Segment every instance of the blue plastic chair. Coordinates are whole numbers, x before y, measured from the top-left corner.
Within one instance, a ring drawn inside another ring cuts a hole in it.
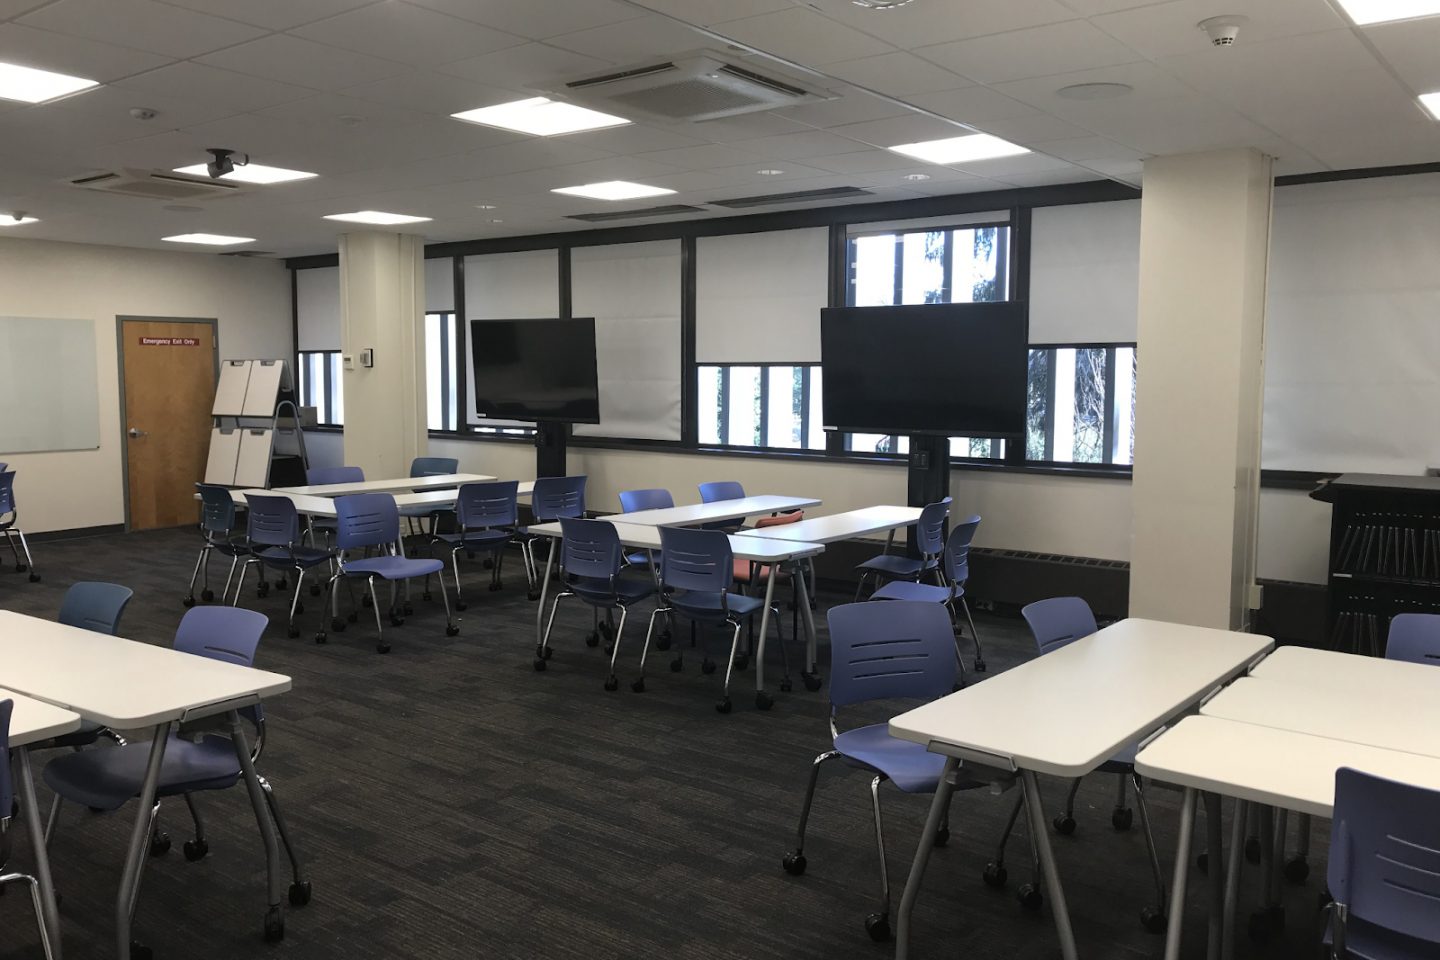
[[[412,460],[409,477],[416,478],[443,476],[458,473],[458,459],[443,457],[417,457]],[[450,511],[422,505],[405,506],[400,509],[401,516],[406,518],[429,517],[431,521],[432,536],[438,526],[437,520],[439,516]]]
[[[1440,792],[1375,776],[1347,767],[1336,771],[1334,807],[1326,882],[1333,897],[1326,939],[1335,958],[1355,957],[1382,960],[1418,960],[1440,956]]]
[[[566,518],[580,518],[585,516],[585,502],[586,476],[538,478],[534,483],[531,498],[531,515],[536,524],[553,522]],[[523,533],[520,542],[529,585],[528,597],[531,601],[540,599],[540,573],[534,547],[535,538]]]
[[[737,481],[712,481],[699,484],[698,488],[702,503],[710,503],[730,500],[743,499],[746,495],[741,483]],[[717,521],[701,525],[701,529],[735,532],[744,526],[744,517],[732,520]]]
[[[467,608],[462,596],[458,560],[461,550],[472,556],[477,553],[487,553],[492,561],[491,591],[502,590],[502,566],[505,547],[515,540],[518,522],[517,481],[466,483],[458,488],[455,508],[456,533],[433,534],[432,541],[451,545],[451,560],[457,597],[455,608],[462,611]]]
[[[718,530],[661,527],[660,532],[661,546],[660,569],[661,600],[651,617],[640,664],[640,675],[631,685],[637,693],[645,690],[645,664],[657,617],[681,615],[695,624],[729,628],[733,632],[721,696],[715,708],[724,715],[732,711],[729,683],[736,667],[741,628],[753,616],[765,607],[762,599],[731,592],[734,570],[734,558],[728,535]],[[773,621],[782,656],[783,674],[781,689],[788,690],[791,684],[779,611],[774,611]],[[758,691],[756,697],[757,708],[767,711],[774,703],[768,692]],[[683,669],[683,655],[677,652],[670,665],[672,673]],[[707,674],[714,671],[715,666],[706,653],[700,669]]]
[[[444,563],[436,558],[406,558],[397,550],[400,534],[398,509],[392,495],[380,493],[336,497],[336,545],[339,552],[337,569],[330,579],[326,589],[326,607],[330,607],[335,585],[341,579],[365,579],[377,625],[377,651],[383,654],[390,652],[390,646],[384,639],[379,606],[375,593],[375,579],[385,580],[391,584],[389,613],[392,626],[401,626],[404,622],[395,603],[394,583],[421,577],[426,579],[425,599],[429,599],[428,585],[430,575],[437,575],[447,620],[446,636],[456,636],[460,630],[453,620],[444,581]],[[374,549],[379,555],[350,560],[347,555],[350,551]],[[335,615],[329,626],[336,631],[344,630],[346,621]],[[323,626],[314,639],[318,643],[327,643],[328,635]],[[358,612],[352,611],[348,618],[351,623],[358,619]]]
[[[548,643],[559,601],[568,597],[576,597],[596,611],[620,611],[620,620],[606,649],[610,657],[609,673],[603,686],[608,691],[619,689],[615,668],[629,606],[655,594],[657,588],[651,578],[624,577],[623,553],[614,525],[607,521],[568,517],[559,519],[562,529],[562,589],[554,599],[534,664],[536,671],[544,671],[551,654]]]
[[[640,489],[620,492],[619,497],[622,513],[631,513],[644,510],[673,508],[675,504],[669,490],[655,488],[651,489]],[[626,555],[626,561],[635,566],[652,566],[653,562],[649,551],[636,551]]]
[[[307,468],[306,473],[306,485],[326,485],[342,483],[363,482],[365,478],[363,468],[356,466],[340,466]]]
[[[1440,614],[1403,613],[1393,617],[1388,630],[1385,657],[1389,659],[1440,666]]]
[[[890,896],[879,787],[888,780],[906,794],[933,794],[942,775],[945,759],[921,744],[894,738],[883,721],[840,732],[836,720],[840,709],[878,700],[906,699],[927,702],[951,693],[955,675],[952,626],[944,607],[929,602],[898,601],[886,604],[854,603],[833,608],[828,613],[832,666],[829,689],[832,747],[813,760],[799,823],[796,846],[781,862],[786,873],[799,876],[806,871],[805,832],[822,765],[837,758],[869,775],[881,885],[880,910],[866,917],[865,929],[874,941],[889,939]],[[948,810],[934,843],[943,846],[949,839]],[[956,785],[961,790],[983,786],[978,782],[962,781]]]
[[[861,598],[867,578],[884,579],[904,579],[918,582],[928,573],[934,574],[937,582],[943,580],[940,565],[946,542],[945,527],[952,498],[946,497],[940,501],[925,506],[917,523],[916,540],[919,557],[915,558],[902,554],[883,553],[858,565],[860,576],[855,597],[857,601]]]
[[[150,852],[155,857],[169,850],[170,838],[155,827],[162,798],[183,796],[193,817],[195,836],[184,844],[185,859],[197,862],[209,853],[203,820],[193,794],[205,791],[229,789],[241,781],[243,773],[232,730],[231,735],[208,733],[195,739],[172,734],[167,741],[154,805],[149,815]],[[97,811],[115,811],[140,794],[152,745],[147,741],[106,749],[67,754],[48,762],[42,777],[60,799],[81,804]],[[264,615],[244,609],[218,606],[189,609],[175,631],[174,650],[249,667],[268,621]],[[289,893],[290,904],[300,906],[310,902],[311,890],[270,783],[263,777],[258,778],[273,821],[292,865],[293,877]],[[252,762],[258,762],[266,739],[263,707],[258,704],[238,712],[255,730],[249,753]]]
[[[304,610],[300,597],[305,574],[316,567],[328,564],[333,566],[336,557],[332,550],[304,545],[299,516],[292,500],[287,497],[252,494],[247,496],[249,553],[236,580],[232,605],[238,606],[245,578],[252,565],[260,565],[262,574],[256,593],[261,599],[268,595],[269,587],[262,573],[266,568],[282,572],[276,588],[283,589],[286,575],[292,573],[294,577],[287,629],[288,635],[293,638],[300,634],[295,622],[296,615]]]
[[[57,618],[61,624],[113,636],[118,634],[119,622],[134,593],[130,588],[117,584],[84,581],[73,583],[64,596]],[[121,745],[126,742],[122,736],[110,729],[82,718],[79,729],[51,739],[42,744],[44,748],[70,747],[76,749],[93,744],[102,735]]]
[[[44,921],[38,881],[33,876],[7,870],[11,847],[9,829],[16,800],[9,757],[11,720],[13,711],[13,699],[2,699],[0,703],[0,893],[8,885],[14,883],[24,883],[29,886],[35,918],[44,955],[49,960],[53,955],[47,926]]]
[[[943,585],[928,584],[915,581],[893,580],[885,584],[871,594],[871,600],[911,600],[944,604],[949,610],[953,624],[957,616],[956,601],[964,612],[975,646],[974,670],[978,673],[986,671],[982,647],[965,594],[965,586],[969,577],[968,556],[973,539],[982,519],[976,514],[954,527],[947,538],[942,558]],[[957,659],[960,655],[957,635],[956,644]]]
[[[211,553],[217,551],[231,558],[231,564],[221,596],[222,602],[228,595],[238,561],[250,551],[244,539],[235,536],[236,510],[233,497],[229,489],[220,485],[197,483],[196,487],[201,499],[201,511],[200,528],[204,541],[190,579],[187,594],[183,602],[188,608],[196,603],[194,588],[197,579],[204,575],[201,599],[207,602],[214,600],[214,593],[208,586],[208,561]]]
[[[18,526],[18,511],[13,489],[15,470],[0,469],[0,533],[3,533],[14,558],[14,568],[16,572],[24,572],[29,569],[29,582],[39,582],[41,578],[35,570],[33,562],[24,533]],[[20,551],[17,551],[15,541],[18,536]],[[24,555],[23,563],[20,557],[21,551]]]

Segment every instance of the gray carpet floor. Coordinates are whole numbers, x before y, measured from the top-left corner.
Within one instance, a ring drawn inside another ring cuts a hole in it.
[[[861,921],[877,907],[878,881],[866,777],[839,767],[823,776],[809,830],[807,875],[788,877],[779,864],[793,837],[809,763],[828,743],[825,692],[778,694],[774,710],[760,713],[745,694],[728,717],[714,712],[719,676],[702,676],[693,653],[681,674],[654,660],[647,693],[629,691],[645,623],[634,616],[621,653],[621,690],[605,693],[603,654],[582,641],[591,621],[587,607],[561,608],[549,670],[533,671],[534,615],[517,558],[511,556],[502,593],[491,593],[478,560],[466,570],[467,608],[457,637],[446,637],[440,604],[419,601],[405,626],[387,631],[394,652],[377,655],[373,622],[363,619],[321,647],[312,642],[320,604],[307,595],[300,639],[284,633],[286,592],[242,601],[272,618],[257,663],[294,677],[294,691],[267,704],[271,734],[259,768],[275,785],[314,882],[314,902],[289,912],[284,942],[263,943],[263,856],[243,790],[206,795],[211,854],[195,864],[179,855],[191,825],[182,804],[168,803],[161,816],[175,847],[148,863],[134,930],[162,958],[573,958],[881,958],[894,948],[868,940]],[[980,878],[1008,811],[1010,798],[977,791],[956,795],[950,844],[934,856],[915,918],[915,957],[1050,958],[1059,954],[1049,913],[1022,910],[1012,892],[1028,875],[1023,837],[1013,846],[1008,890],[989,889]],[[0,607],[52,618],[69,583],[87,578],[125,583],[137,591],[121,630],[129,638],[167,645],[185,609],[180,603],[199,539],[189,530],[34,543],[41,584],[0,567]],[[1140,829],[1116,833],[1109,825],[1114,779],[1095,775],[1080,790],[1075,835],[1053,838],[1083,957],[1159,957],[1163,939],[1141,930],[1138,913],[1153,897]],[[134,805],[112,816],[69,808],[51,850],[69,957],[112,956],[113,903]],[[1241,935],[1239,957],[1315,957],[1324,836],[1317,824],[1315,867],[1308,885],[1286,885],[1288,926],[1282,938],[1257,946]],[[887,841],[896,903],[929,800],[886,789]],[[14,890],[0,898],[0,959],[40,957],[27,897]],[[979,620],[992,676],[1034,655],[1020,620],[986,615]],[[1167,878],[1175,842],[1178,794],[1155,789],[1152,807]],[[1205,911],[1199,874],[1193,874],[1184,955],[1204,956]],[[1254,905],[1259,871],[1247,867],[1245,912]],[[1052,813],[1058,810],[1065,784],[1043,783]],[[32,861],[22,831],[12,861],[22,870]],[[843,597],[821,595],[821,664],[826,664],[823,609]]]

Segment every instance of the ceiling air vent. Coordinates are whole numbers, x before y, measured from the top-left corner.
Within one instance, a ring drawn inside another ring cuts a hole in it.
[[[631,210],[602,212],[568,215],[567,218],[594,223],[662,216],[702,213],[706,212],[703,208],[682,204],[670,204]]]
[[[168,172],[125,169],[118,171],[108,171],[82,176],[68,181],[73,186],[132,197],[167,201],[205,199],[234,195],[241,187],[235,183],[187,176]]]
[[[703,121],[760,111],[778,109],[831,98],[794,80],[760,72],[725,60],[718,54],[706,52],[673,59],[645,64],[578,79],[566,84],[567,98],[626,116],[640,114],[663,121]]]
[[[844,186],[832,188],[763,195],[729,199],[709,201],[711,205],[732,208],[745,208],[820,200],[831,200],[852,197],[873,196],[873,192],[851,186]]]

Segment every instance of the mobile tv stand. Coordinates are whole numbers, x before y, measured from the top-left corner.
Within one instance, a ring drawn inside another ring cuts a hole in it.
[[[550,421],[538,421],[536,425],[536,430],[534,439],[536,450],[536,477],[561,477],[567,475],[567,443],[570,425],[564,422]]]
[[[907,465],[907,504],[911,506],[922,506],[939,501],[950,495],[950,469],[949,442],[947,437],[930,435],[911,435]],[[912,555],[918,556],[917,533],[918,527],[913,525],[908,528],[908,541]]]

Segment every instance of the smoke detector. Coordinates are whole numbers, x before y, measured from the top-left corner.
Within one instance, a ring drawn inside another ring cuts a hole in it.
[[[880,10],[891,10],[909,4],[913,0],[850,0],[853,4],[867,9]]]
[[[1198,23],[1197,27],[1202,30],[1208,35],[1213,46],[1220,47],[1227,47],[1233,45],[1239,33],[1240,27],[1247,22],[1247,17],[1236,15],[1225,15],[1208,18]]]

